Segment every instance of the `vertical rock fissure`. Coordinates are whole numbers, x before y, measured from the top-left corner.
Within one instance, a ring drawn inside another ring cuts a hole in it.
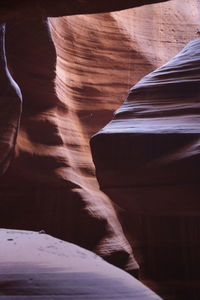
[[[1,83],[0,90],[0,175],[6,171],[13,156],[19,125],[21,113],[22,105],[22,98],[21,93],[19,88],[11,76],[8,69],[7,64],[5,48],[5,36],[6,24],[0,24],[0,85]]]

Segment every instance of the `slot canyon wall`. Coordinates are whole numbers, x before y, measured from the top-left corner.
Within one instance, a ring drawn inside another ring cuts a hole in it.
[[[101,192],[98,185],[89,145],[90,138],[109,122],[113,117],[113,113],[127,97],[128,90],[144,76],[162,65],[179,52],[186,43],[197,36],[196,32],[199,25],[200,6],[197,0],[187,1],[172,0],[167,2],[132,8],[127,10],[98,14],[68,16],[48,19],[48,23],[41,19],[28,20],[30,7],[19,1],[21,9],[17,15],[6,7],[1,21],[9,21],[6,27],[6,51],[10,72],[21,89],[23,100],[23,108],[20,127],[15,150],[15,156],[7,172],[1,177],[0,202],[0,227],[36,230],[43,229],[55,236],[74,243],[94,251],[112,263],[134,274],[137,272],[138,266],[126,237],[133,248],[141,268],[141,273],[147,283],[161,294],[167,294],[170,299],[176,299],[192,291],[188,282],[192,278],[196,280],[198,271],[192,271],[196,261],[191,261],[192,257],[196,258],[199,247],[198,199],[199,191],[197,175],[189,187],[183,184],[174,190],[172,186],[160,187],[160,183],[155,182],[155,188],[136,188],[130,179],[126,187],[119,188],[124,180],[133,176],[124,168],[122,181],[115,183],[115,171],[104,177],[100,171],[108,167],[108,161],[95,157],[104,153],[109,153],[113,139],[101,142],[96,135],[92,142],[93,150]],[[120,139],[116,141],[116,154],[120,150],[123,156],[127,153]],[[159,157],[161,152],[160,143],[165,149],[165,139],[156,143],[155,156]],[[39,9],[39,15],[61,15],[49,7],[50,12]],[[115,204],[125,232],[126,238],[123,233],[114,208]],[[114,154],[109,159],[114,171],[117,165]],[[192,253],[185,258],[186,251],[179,260],[180,249],[186,249]],[[145,155],[148,148],[152,146],[152,142],[143,146],[146,150],[139,150]],[[155,286],[160,279],[172,286],[161,285]],[[123,1],[125,7],[133,6],[131,1]],[[183,292],[183,278],[188,286]],[[176,138],[172,141],[166,141],[167,145],[176,142]],[[113,10],[102,7],[98,11]],[[96,12],[94,8],[83,12]],[[193,265],[188,269],[186,266],[188,262]],[[180,179],[176,175],[174,185]],[[188,219],[184,216],[189,208]],[[145,1],[136,1],[138,6]],[[27,20],[20,20],[26,14]],[[71,11],[66,14],[73,14],[75,7]],[[172,278],[177,283],[178,287],[174,285]],[[59,11],[63,11],[62,4]],[[111,184],[112,189],[106,187]],[[192,237],[189,232],[197,236]],[[159,1],[146,1],[147,3]],[[138,174],[133,175],[138,179]]]

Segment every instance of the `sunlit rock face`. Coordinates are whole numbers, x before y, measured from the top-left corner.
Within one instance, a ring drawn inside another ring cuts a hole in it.
[[[164,3],[145,6],[122,11],[103,14],[71,16],[67,17],[50,19],[52,35],[57,49],[58,58],[57,61],[57,77],[56,88],[59,98],[63,99],[67,95],[78,115],[79,120],[86,139],[95,133],[113,118],[113,113],[123,102],[127,95],[128,91],[132,85],[138,82],[142,77],[168,61],[172,57],[180,51],[186,43],[197,36],[196,32],[198,27],[199,17],[198,3],[196,0],[189,2],[185,0],[181,2],[177,0]]]
[[[167,63],[141,79],[136,85],[132,87],[126,101],[116,112],[113,120],[92,138],[91,143],[94,159],[101,188],[105,192],[124,209],[124,221],[131,236],[135,238],[135,242],[138,246],[139,252],[142,257],[141,265],[144,265],[144,277],[162,280],[190,280],[199,279],[199,266],[200,232],[199,213],[200,205],[199,201],[200,195],[200,79],[200,37],[188,43],[178,54]],[[165,291],[174,299],[197,299],[195,295],[200,295],[198,285],[194,286],[187,282],[187,287],[182,287],[182,292],[175,287],[173,291]]]

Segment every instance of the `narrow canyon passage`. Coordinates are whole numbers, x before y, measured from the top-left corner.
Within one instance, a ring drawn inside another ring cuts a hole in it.
[[[5,67],[1,68],[0,79],[0,98],[1,104],[0,133],[1,173],[5,172],[0,181],[0,227],[4,228],[39,231],[43,230],[47,233],[95,252],[109,262],[135,276],[139,273],[140,279],[166,300],[198,300],[200,295],[198,274],[199,256],[199,101],[199,41],[197,30],[199,26],[200,9],[198,0],[140,1],[101,2],[79,1],[61,1],[54,2],[47,0],[41,4],[37,1],[9,1],[0,11],[0,20],[6,23],[6,52],[9,74],[5,72]],[[10,97],[10,90],[16,106],[7,118],[1,109],[8,104],[5,92]],[[20,92],[14,81],[19,85]],[[7,140],[5,150],[5,135]]]

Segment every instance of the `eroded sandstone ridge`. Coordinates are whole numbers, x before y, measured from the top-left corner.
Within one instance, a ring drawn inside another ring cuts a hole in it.
[[[128,98],[124,103],[115,113],[114,119],[96,135],[92,139],[92,144],[95,148],[93,151],[98,173],[102,173],[99,177],[102,186],[108,187],[113,185],[113,177],[116,186],[124,186],[159,185],[187,183],[197,183],[199,179],[199,165],[200,111],[200,88],[199,71],[200,55],[199,50],[200,38],[197,38],[184,47],[182,51],[166,64],[143,78],[131,89]],[[109,168],[113,175],[109,174]]]
[[[29,4],[37,1],[6,1],[7,5],[1,12],[1,20],[11,20],[7,25],[6,48],[10,73],[22,89],[23,101],[23,110],[20,129],[16,146],[15,157],[7,173],[1,178],[0,199],[0,225],[4,227],[38,230],[43,229],[56,236],[83,246],[96,252],[115,264],[130,271],[139,267],[132,257],[132,252],[124,236],[109,198],[99,190],[91,157],[89,145],[89,137],[110,121],[113,113],[122,103],[127,94],[128,89],[142,77],[163,64],[178,52],[187,42],[195,37],[199,22],[199,0],[174,0],[117,12],[92,15],[79,15],[49,19],[51,35],[45,20],[25,21],[23,17],[35,19],[38,15]],[[140,249],[138,257],[154,278],[167,274],[171,277],[172,266],[177,265],[176,271],[180,274],[187,263],[182,264],[185,252],[178,257],[173,255],[181,249],[176,243],[177,216],[174,211],[180,214],[178,225],[183,238],[182,243],[186,245],[185,231],[190,232],[194,227],[198,228],[198,216],[194,218],[194,209],[188,202],[191,198],[198,208],[197,194],[198,185],[181,185],[175,188],[158,186],[138,189],[119,189],[106,191],[118,205],[124,208],[124,223],[131,233],[130,240],[136,250]],[[180,213],[189,209],[191,223],[186,223]],[[165,243],[165,233],[170,230],[173,246]],[[140,216],[149,209],[153,213],[145,219]],[[175,140],[175,144],[183,145],[186,140]],[[144,4],[144,1],[131,1],[132,4]],[[39,1],[49,7],[50,1]],[[162,230],[163,234],[161,239],[160,222],[164,226]],[[165,244],[165,254],[159,246]],[[151,206],[147,205],[146,199],[151,199]],[[182,206],[176,201],[176,197],[181,200]],[[167,253],[169,260],[162,259]],[[165,154],[165,143],[161,149]],[[193,266],[197,260],[194,254]],[[101,5],[102,1],[92,1]],[[112,1],[114,6],[120,1]],[[155,216],[155,211],[161,211]],[[156,148],[156,155],[160,151]],[[129,2],[123,1],[124,5]]]
[[[198,279],[200,258],[199,256],[200,242],[199,209],[200,185],[200,70],[200,37],[188,43],[177,55],[164,65],[143,78],[131,89],[127,99],[124,103],[115,113],[114,119],[91,139],[93,155],[101,188],[105,192],[124,209],[125,223],[130,234],[138,246],[144,268],[144,276],[152,278],[167,280],[182,280],[182,290],[177,293],[174,299],[198,299],[199,295],[198,284],[191,287],[187,280]],[[187,284],[186,288],[183,283],[184,279]]]
[[[56,51],[48,27],[48,22],[41,20],[27,22],[13,23],[7,24],[7,50],[10,70],[21,89],[23,97],[23,112],[17,140],[15,158],[12,162],[9,170],[1,181],[1,227],[31,229],[38,230],[42,229],[58,237],[72,242],[94,251],[112,263],[133,273],[138,269],[138,265],[133,256],[131,248],[126,239],[109,198],[100,191],[94,174],[89,147],[83,134],[73,103],[66,96],[57,95],[54,84],[55,75]]]

